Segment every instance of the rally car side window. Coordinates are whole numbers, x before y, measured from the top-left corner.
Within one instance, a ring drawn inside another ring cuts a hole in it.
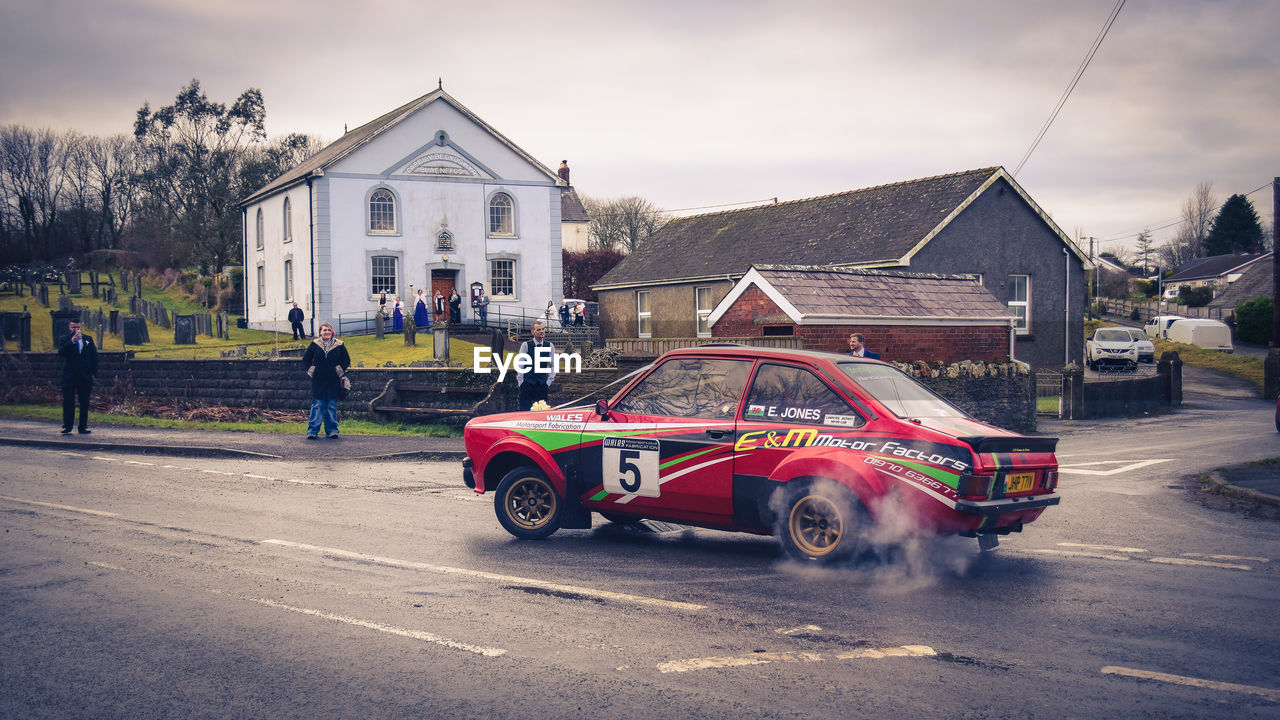
[[[714,419],[731,419],[735,414],[751,365],[750,361],[706,358],[679,358],[666,361],[652,371],[615,404],[614,409],[620,412],[630,414]]]
[[[750,421],[821,424],[859,428],[866,420],[814,373],[804,368],[772,364],[762,364],[756,375],[744,409],[743,418]]]

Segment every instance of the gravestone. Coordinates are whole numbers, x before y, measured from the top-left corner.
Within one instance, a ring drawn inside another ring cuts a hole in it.
[[[61,342],[70,336],[69,325],[71,321],[80,321],[81,317],[79,311],[69,310],[54,310],[50,311],[52,322],[52,339],[53,345],[56,349]]]
[[[383,313],[380,312],[375,315],[375,331],[376,339],[380,340],[384,338],[385,330],[385,317]]]
[[[124,343],[130,345],[137,345],[146,344],[149,340],[149,335],[145,319],[139,316],[132,316],[123,318],[123,329]]]
[[[181,315],[175,314],[173,317],[174,341],[174,345],[192,344],[196,344],[196,319],[194,315]]]
[[[112,309],[109,314],[109,332],[114,335],[120,335],[122,332],[122,326],[120,320],[120,314],[118,309]]]
[[[67,274],[67,282],[68,294],[80,294],[82,289],[81,284],[81,277],[79,272],[73,271],[69,271]]]
[[[443,361],[447,362],[450,358],[449,353],[449,334],[447,326],[442,323],[434,326],[432,330],[433,340],[433,358],[438,361]]]
[[[134,283],[134,296],[141,298],[142,294],[142,279],[140,274],[138,274],[133,277]]]

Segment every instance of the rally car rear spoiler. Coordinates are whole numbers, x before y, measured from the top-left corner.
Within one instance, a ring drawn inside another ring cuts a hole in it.
[[[1059,438],[1045,437],[1001,436],[990,437],[982,436],[966,436],[957,439],[968,444],[976,453],[1053,453]]]

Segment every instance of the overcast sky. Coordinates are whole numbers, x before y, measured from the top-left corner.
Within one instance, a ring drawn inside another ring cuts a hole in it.
[[[639,195],[668,210],[777,198],[784,201],[995,165],[1014,170],[1058,101],[1116,4],[1116,0],[993,0],[981,4],[941,0],[559,2],[386,0],[0,0],[0,122],[104,134],[129,133],[138,107],[168,105],[182,86],[196,77],[212,99],[228,103],[248,87],[262,89],[271,136],[303,131],[329,140],[435,88],[439,77],[446,91],[551,169],[568,158],[579,193],[602,198]],[[1271,179],[1280,175],[1280,3],[1273,0],[1129,0],[1073,93],[1017,179],[1069,236],[1095,236],[1103,249],[1124,250],[1124,239],[1149,226],[1160,243],[1172,234],[1182,204],[1200,181],[1211,180],[1220,202],[1233,193],[1247,193],[1266,224],[1272,213]]]

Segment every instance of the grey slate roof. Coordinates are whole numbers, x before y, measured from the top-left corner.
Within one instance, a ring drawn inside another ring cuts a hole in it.
[[[561,188],[561,222],[589,222],[589,216],[584,206],[576,192],[572,186],[569,186]]]
[[[1273,267],[1271,262],[1263,261],[1250,265],[1237,280],[1233,282],[1215,296],[1209,304],[1210,308],[1221,308],[1233,310],[1238,304],[1252,300],[1260,296],[1271,296],[1273,291]]]
[[[1226,254],[1197,259],[1184,264],[1177,269],[1173,275],[1165,279],[1165,284],[1174,284],[1187,281],[1212,279],[1234,271],[1243,266],[1268,254],[1268,253],[1246,255],[1236,254]]]
[[[1012,315],[1008,307],[997,299],[971,275],[945,275],[887,270],[840,269],[786,265],[756,265],[755,270],[803,316],[822,316],[827,323],[839,318],[901,317],[906,318],[977,318],[1006,319]]]
[[[592,287],[742,273],[753,263],[795,263],[815,265],[893,263],[909,253],[1002,168],[991,167],[783,203],[675,219],[669,222]]]
[[[331,165],[419,110],[435,101],[445,101],[495,137],[558,184],[563,185],[559,175],[540,163],[486,123],[442,89],[437,89],[381,116],[347,133],[296,167],[276,178],[243,200],[240,206],[245,206],[303,181],[310,175]]]

